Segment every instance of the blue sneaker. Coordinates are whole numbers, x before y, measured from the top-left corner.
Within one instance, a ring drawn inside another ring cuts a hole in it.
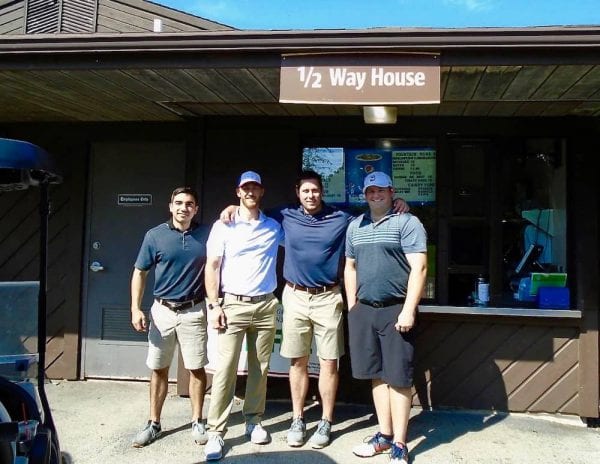
[[[392,446],[392,441],[385,438],[380,432],[378,432],[368,440],[368,441],[354,447],[352,452],[356,455],[360,457],[371,457],[380,454],[389,450]]]
[[[399,443],[393,443],[391,448],[390,459],[390,463],[395,464],[407,464],[409,461],[409,456],[407,447],[403,444]]]

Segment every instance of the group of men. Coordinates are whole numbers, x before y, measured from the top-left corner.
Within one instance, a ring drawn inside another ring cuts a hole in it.
[[[340,287],[340,267],[345,249],[344,283],[348,308],[349,344],[353,377],[370,380],[380,430],[368,441],[352,449],[357,456],[366,457],[389,451],[392,463],[408,462],[406,435],[411,404],[415,319],[426,276],[426,233],[419,219],[407,212],[404,201],[393,210],[394,187],[389,176],[381,171],[368,174],[362,188],[370,210],[356,218],[323,202],[322,178],[313,171],[303,171],[295,184],[299,206],[279,208],[270,218],[259,209],[265,191],[260,175],[250,170],[241,175],[236,188],[239,205],[226,209],[210,231],[192,221],[199,208],[197,194],[187,187],[174,190],[169,205],[171,219],[147,232],[134,267],[132,282],[132,323],[137,331],[148,330],[149,346],[147,364],[152,371],[150,387],[150,417],[145,427],[134,438],[133,445],[141,448],[161,435],[160,415],[167,391],[168,368],[178,342],[185,367],[190,373],[189,389],[192,408],[192,436],[196,442],[205,445],[206,460],[221,460],[228,418],[233,404],[238,363],[244,337],[247,341],[248,373],[243,409],[247,437],[255,444],[267,444],[271,438],[261,422],[265,412],[267,375],[276,329],[276,316],[280,303],[273,293],[277,285],[276,266],[278,246],[285,246],[282,337],[281,356],[291,359],[289,375],[293,414],[286,440],[290,446],[302,446],[306,440],[304,405],[309,385],[308,360],[314,336],[320,365],[318,384],[323,415],[308,442],[314,449],[329,445],[338,380],[338,360],[344,353],[342,291]],[[207,324],[218,331],[216,364],[206,425],[202,421],[205,380]],[[155,270],[154,301],[149,325],[140,307],[147,274],[153,266]]]

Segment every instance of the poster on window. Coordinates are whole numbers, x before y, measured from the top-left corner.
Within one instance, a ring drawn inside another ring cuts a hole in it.
[[[377,171],[382,171],[389,174],[391,170],[391,154],[388,150],[366,149],[346,149],[346,172],[347,200],[348,204],[353,205],[365,203],[364,195],[362,190],[365,176],[372,172]]]
[[[346,204],[345,181],[345,162],[344,149],[340,147],[309,147],[303,149],[303,169],[317,172],[322,176],[323,186],[323,199],[326,203],[333,204]]]

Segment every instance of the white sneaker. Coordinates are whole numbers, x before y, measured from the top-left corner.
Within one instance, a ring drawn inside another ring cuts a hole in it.
[[[252,443],[257,444],[265,444],[270,441],[270,437],[268,432],[263,428],[261,424],[256,424],[246,423],[246,435]]]
[[[211,434],[209,437],[204,449],[207,461],[218,460],[222,458],[223,452],[224,442],[221,436],[217,434]]]

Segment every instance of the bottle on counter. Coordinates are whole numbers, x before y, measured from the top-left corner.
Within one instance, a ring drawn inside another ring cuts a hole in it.
[[[480,275],[477,280],[476,287],[476,302],[477,306],[483,307],[488,306],[490,298],[489,291],[489,284],[485,278]]]

